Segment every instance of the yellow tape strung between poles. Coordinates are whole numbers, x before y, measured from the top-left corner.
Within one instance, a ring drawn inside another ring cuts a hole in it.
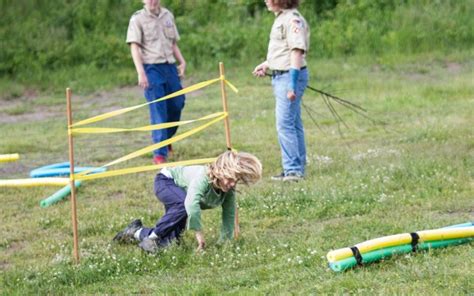
[[[199,159],[182,161],[166,163],[155,165],[137,167],[122,169],[108,171],[101,173],[92,174],[83,176],[78,174],[74,175],[75,180],[90,180],[109,177],[141,172],[150,171],[172,166],[186,166],[190,165],[203,164],[212,162],[217,158],[207,158],[203,159]]]
[[[89,118],[78,122],[69,127],[76,127],[104,120],[113,117],[135,110],[153,103],[159,102],[200,89],[205,87],[218,81],[223,80],[229,85],[233,91],[238,92],[237,88],[230,83],[230,82],[226,80],[222,77],[218,78],[198,83],[192,86],[183,89],[161,98],[157,99],[153,101],[138,105],[109,112],[104,114]]]
[[[191,120],[182,121],[174,122],[169,122],[165,123],[146,126],[135,128],[71,128],[71,134],[90,134],[113,133],[121,132],[140,131],[149,131],[162,129],[189,124],[194,122],[206,120],[222,116],[225,112],[217,112],[197,119]]]
[[[131,153],[127,155],[106,164],[101,167],[106,167],[126,161],[137,157],[152,151],[168,145],[180,140],[181,140],[194,134],[227,117],[228,113],[223,113],[223,115],[207,123],[193,129],[184,133],[158,143],[149,146]],[[83,176],[93,171],[93,169],[87,170],[73,176]],[[78,178],[73,180],[79,180]]]
[[[236,93],[238,93],[238,89],[231,83],[227,80],[224,79],[224,82]]]

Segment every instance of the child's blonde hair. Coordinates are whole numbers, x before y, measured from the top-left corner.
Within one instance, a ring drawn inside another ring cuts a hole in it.
[[[212,184],[215,188],[222,189],[220,182],[223,179],[231,179],[237,182],[240,181],[247,185],[255,183],[261,179],[262,173],[262,164],[255,156],[249,153],[242,152],[226,151],[220,155],[214,162],[209,165],[208,170],[208,175]]]

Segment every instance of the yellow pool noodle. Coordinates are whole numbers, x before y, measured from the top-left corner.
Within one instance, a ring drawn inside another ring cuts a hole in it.
[[[391,247],[400,245],[409,244],[412,242],[412,236],[408,233],[386,236],[366,241],[355,245],[361,254],[387,247]],[[469,227],[427,230],[415,232],[419,235],[419,242],[426,241],[443,240],[461,238],[474,237],[474,226]],[[333,262],[353,256],[353,254],[350,248],[343,248],[328,252],[327,256],[328,262]]]
[[[10,162],[15,161],[19,159],[19,154],[0,154],[0,163],[3,162]]]
[[[68,185],[70,181],[69,178],[29,178],[27,179],[18,179],[4,180],[0,180],[0,187],[24,187],[45,186],[63,186]]]

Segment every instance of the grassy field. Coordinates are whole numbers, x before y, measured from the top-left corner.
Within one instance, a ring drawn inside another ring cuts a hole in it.
[[[220,210],[206,211],[203,215],[208,248],[202,255],[194,254],[195,242],[192,233],[186,233],[184,243],[154,255],[143,254],[136,246],[115,245],[111,238],[134,218],[141,218],[147,224],[154,224],[164,211],[151,192],[155,172],[135,174],[86,182],[78,191],[78,207],[81,265],[72,264],[72,236],[69,200],[44,209],[39,207],[39,201],[55,192],[56,188],[1,188],[0,193],[1,206],[0,245],[1,295],[44,294],[223,294],[422,294],[427,295],[472,294],[473,290],[473,244],[395,257],[379,263],[337,274],[328,269],[325,256],[328,251],[382,236],[435,228],[474,220],[473,183],[474,153],[474,92],[472,51],[445,55],[437,53],[405,57],[355,58],[310,61],[310,85],[326,89],[367,108],[371,117],[386,124],[375,124],[340,107],[336,107],[350,128],[336,122],[320,97],[310,91],[305,94],[305,105],[320,127],[316,126],[305,111],[304,115],[309,164],[305,181],[292,184],[271,183],[269,177],[280,172],[280,160],[274,125],[274,103],[268,79],[256,80],[250,74],[252,66],[227,69],[227,78],[240,89],[239,95],[229,92],[229,106],[233,146],[237,149],[255,153],[264,163],[264,180],[252,188],[240,187],[238,196],[241,231],[240,240],[222,246],[216,245],[220,220]],[[21,161],[0,164],[0,178],[26,178],[30,170],[42,165],[67,161],[68,150],[66,133],[65,100],[63,96],[32,93],[16,99],[0,100],[0,154],[21,153]],[[98,166],[150,144],[148,132],[100,136],[80,136],[75,138],[76,165]],[[73,106],[75,121],[116,109],[143,103],[141,91],[134,86],[82,95],[80,89],[74,89]],[[215,156],[225,149],[223,123],[218,123],[205,131],[175,144],[174,161]],[[183,119],[192,119],[221,110],[220,89],[215,85],[188,95]],[[105,122],[99,126],[130,127],[147,125],[149,112],[144,108]],[[185,86],[219,76],[217,72],[189,73]],[[151,155],[130,161],[119,168],[151,164]]]

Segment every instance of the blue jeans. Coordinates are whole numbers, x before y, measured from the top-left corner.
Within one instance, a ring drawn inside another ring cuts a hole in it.
[[[175,64],[145,64],[144,67],[149,83],[149,87],[145,90],[144,95],[148,102],[152,101],[182,89],[181,83],[178,74],[177,69]],[[150,117],[150,123],[153,125],[168,122],[179,121],[181,116],[181,110],[183,109],[185,102],[185,96],[183,95],[177,97],[149,105]],[[152,138],[154,144],[170,138],[176,133],[178,127],[173,127],[171,128],[152,131]],[[166,146],[154,151],[155,156],[159,155],[166,158],[168,153],[168,149]]]
[[[186,196],[184,189],[176,185],[173,179],[167,177],[160,173],[156,175],[154,184],[156,197],[162,202],[165,208],[165,213],[159,220],[154,228],[143,228],[140,234],[140,240],[142,240],[150,235],[154,232],[159,238],[159,242],[160,246],[166,246],[175,240],[179,241],[182,233],[186,227],[187,214],[184,203]]]
[[[287,97],[287,93],[289,88],[290,78],[289,72],[278,75],[274,75],[272,79],[272,83],[275,99],[276,97],[276,125],[281,152],[283,172],[286,175],[294,173],[304,177],[306,161],[306,152],[304,130],[301,115],[301,109],[302,97],[308,82],[308,73],[307,69],[301,70],[295,92],[297,98],[291,102]]]

